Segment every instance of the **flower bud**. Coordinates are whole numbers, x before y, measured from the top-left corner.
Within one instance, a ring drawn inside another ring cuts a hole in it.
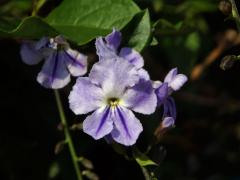
[[[234,64],[237,59],[238,58],[234,55],[227,55],[229,56],[225,56],[222,60],[220,66],[221,69],[226,70],[230,69]]]

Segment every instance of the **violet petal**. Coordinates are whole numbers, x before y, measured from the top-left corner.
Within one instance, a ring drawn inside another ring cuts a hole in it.
[[[112,33],[111,33],[105,37],[105,39],[108,45],[113,49],[117,50],[118,46],[119,47],[121,40],[122,37],[121,32],[117,31],[118,30],[113,29]]]
[[[62,51],[63,57],[65,58],[65,62],[68,69],[71,74],[71,75],[76,76],[80,76],[84,75],[87,71],[87,56],[86,56],[82,54],[77,51],[73,50],[69,48],[70,49]]]
[[[136,68],[134,66],[120,58],[115,59],[100,61],[94,64],[91,71],[90,72],[89,76],[92,82],[99,85],[103,90],[105,94],[114,93],[113,95],[118,97],[119,96],[123,94],[126,88],[133,86],[139,81],[139,76],[138,76]]]
[[[91,136],[96,140],[101,138],[108,134],[112,131],[113,127],[113,122],[111,118],[111,113],[109,108],[107,107],[105,108],[100,108],[95,111],[84,120],[83,125],[83,131]]]
[[[157,103],[157,98],[153,88],[152,85],[151,81],[140,80],[136,85],[129,89],[125,92],[123,98],[122,96],[123,104],[123,105],[129,109],[131,109],[136,112],[144,114],[151,114],[155,111]]]
[[[101,88],[92,83],[88,77],[79,77],[76,82],[76,83],[73,87],[72,91],[70,92],[69,99],[70,109],[76,114],[85,114],[89,112],[93,111],[102,106],[103,97],[103,93]]]
[[[122,107],[119,107],[114,110],[113,120],[114,122],[114,128],[111,134],[112,134],[113,139],[117,142],[122,144],[128,146],[135,144],[137,139],[138,139],[139,134],[142,132],[143,128],[141,123],[140,122],[131,111],[126,108]]]
[[[155,92],[156,92],[157,97],[158,101],[158,106],[162,105],[165,101],[165,100],[168,96],[168,83],[163,83],[160,85],[161,86],[157,88]]]
[[[43,66],[42,69],[38,75],[37,80],[40,84],[47,88],[58,89],[63,87],[69,83],[70,81],[70,75],[66,67],[65,63],[58,52],[53,52],[45,61]]]
[[[166,76],[164,80],[164,82],[169,83],[170,83],[177,74],[178,72],[177,68],[174,68],[170,70]]]
[[[102,60],[104,60],[113,59],[117,57],[117,54],[116,49],[114,49],[107,45],[106,41],[105,43],[102,37],[100,37],[96,39],[95,44],[96,48],[96,52],[99,57],[100,62]]]
[[[126,48],[122,48],[120,51],[119,56],[125,59],[130,63],[134,65],[138,69],[142,67],[143,67],[144,63],[144,61],[142,57],[138,52],[131,48],[125,47]]]
[[[43,58],[43,57],[40,51],[36,50],[36,42],[32,41],[25,41],[27,42],[23,42],[21,46],[20,52],[21,58],[23,62],[29,65],[34,65],[39,63]]]
[[[186,75],[182,74],[177,74],[172,80],[169,84],[170,87],[175,91],[179,90],[187,81],[188,79]]]

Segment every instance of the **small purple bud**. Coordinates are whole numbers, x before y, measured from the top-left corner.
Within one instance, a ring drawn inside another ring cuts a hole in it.
[[[171,128],[175,126],[175,119],[172,117],[165,117],[162,122],[161,125],[162,128]]]

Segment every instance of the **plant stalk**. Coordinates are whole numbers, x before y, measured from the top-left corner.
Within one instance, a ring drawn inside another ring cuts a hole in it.
[[[58,110],[59,111],[59,115],[62,123],[65,137],[65,140],[68,146],[71,157],[74,167],[76,174],[78,180],[83,180],[81,173],[80,166],[79,167],[78,157],[76,151],[74,147],[73,141],[71,137],[67,122],[63,108],[60,96],[58,90],[54,90],[54,93]]]

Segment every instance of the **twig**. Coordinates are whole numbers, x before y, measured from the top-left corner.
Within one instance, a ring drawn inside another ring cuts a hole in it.
[[[235,30],[230,29],[226,31],[219,41],[218,45],[210,52],[201,64],[197,64],[193,69],[190,76],[191,80],[195,80],[199,79],[202,74],[206,68],[212,64],[215,60],[217,60],[224,51],[240,43],[240,34]]]

